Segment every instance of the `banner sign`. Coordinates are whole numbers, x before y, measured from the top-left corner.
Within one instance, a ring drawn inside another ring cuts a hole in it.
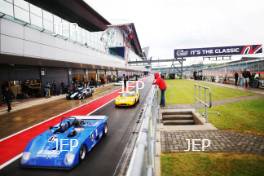
[[[246,45],[242,46],[235,46],[217,47],[200,48],[182,49],[175,49],[174,52],[174,56],[175,58],[184,57],[191,57],[210,56],[219,56],[234,55],[238,55],[255,54],[262,53],[262,45]]]

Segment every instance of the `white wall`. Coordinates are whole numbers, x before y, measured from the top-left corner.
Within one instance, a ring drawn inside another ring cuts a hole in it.
[[[128,54],[128,61],[141,61],[142,59],[142,58],[135,54],[135,52],[129,48],[127,48],[128,52],[127,50]]]
[[[5,19],[0,19],[0,53],[4,54],[8,54],[21,56],[25,56],[39,58],[52,60],[72,62],[74,63],[91,64],[96,65],[107,66],[119,68],[126,68],[124,60],[118,58],[78,44],[70,41],[55,37],[51,35],[19,24]]]

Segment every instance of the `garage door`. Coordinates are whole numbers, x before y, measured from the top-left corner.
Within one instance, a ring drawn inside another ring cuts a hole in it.
[[[17,66],[1,65],[0,68],[0,80],[5,81],[10,81],[17,80],[21,81],[28,80],[36,80],[40,79],[39,69],[38,67],[24,66]]]
[[[58,86],[61,82],[64,82],[66,86],[68,83],[68,73],[67,69],[63,68],[45,68],[46,73],[45,76],[42,76],[42,82],[44,86],[47,82],[53,83],[51,82],[55,81]]]

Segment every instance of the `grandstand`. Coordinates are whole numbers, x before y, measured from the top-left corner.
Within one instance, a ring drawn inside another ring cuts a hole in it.
[[[239,78],[242,78],[242,72],[246,70],[250,72],[251,75],[250,80],[250,86],[255,88],[260,87],[260,88],[264,88],[264,59],[263,57],[259,58],[255,57],[243,57],[241,60],[235,61],[230,62],[226,63],[210,65],[203,65],[195,66],[195,65],[184,72],[184,75],[188,78],[193,78],[194,76],[194,72],[196,72],[197,78],[198,79],[215,82],[231,84],[235,84],[235,80],[234,75],[236,71],[239,75]]]

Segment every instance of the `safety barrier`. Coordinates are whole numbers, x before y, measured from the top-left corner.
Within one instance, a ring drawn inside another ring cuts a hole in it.
[[[208,123],[208,108],[211,108],[212,106],[211,89],[209,87],[197,84],[195,84],[194,87],[194,93],[195,103],[194,107],[197,107],[197,103],[198,105],[202,105],[204,109],[204,112],[202,114],[205,119],[206,123]]]
[[[131,160],[129,164],[126,176],[151,176],[155,175],[155,152],[156,130],[156,124],[158,117],[159,112],[158,97],[157,88],[153,85],[149,94],[146,101],[145,108],[142,119],[142,125],[139,132],[137,141],[136,142],[135,147],[132,154]]]

